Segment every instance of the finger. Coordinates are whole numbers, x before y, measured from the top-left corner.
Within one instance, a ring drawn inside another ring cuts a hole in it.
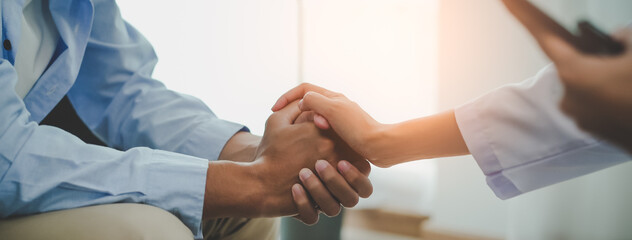
[[[613,34],[612,36],[615,40],[620,42],[628,46],[631,45],[632,45],[632,23],[630,23],[627,27],[619,29],[619,30],[614,33]]]
[[[294,124],[298,124],[308,122],[314,122],[316,114],[312,111],[305,111],[301,113],[294,122]]]
[[[362,157],[361,159],[357,159],[351,160],[353,159],[348,159],[347,162],[351,163],[351,165],[355,167],[359,172],[368,177],[371,171],[371,166],[368,161],[364,158]]]
[[[293,101],[301,99],[307,92],[312,91],[318,92],[327,96],[331,96],[336,94],[336,93],[315,85],[307,83],[303,83],[298,86],[290,90],[281,96],[272,107],[272,111],[276,112],[285,107],[289,103],[293,102]]]
[[[339,214],[341,209],[339,202],[331,195],[327,189],[317,177],[313,174],[311,170],[304,168],[299,172],[299,176],[303,184],[303,185],[314,201],[324,213],[328,216],[335,216]]]
[[[295,121],[301,113],[302,112],[299,108],[298,105],[298,101],[296,101],[291,103],[284,108],[272,114],[268,119],[267,125],[277,126],[283,124],[291,124],[295,122]]]
[[[295,217],[304,223],[308,225],[312,225],[318,222],[318,213],[317,209],[313,206],[306,193],[304,189],[301,185],[297,183],[292,186],[292,195],[297,208],[299,214]]]
[[[580,59],[580,53],[574,46],[563,39],[557,36],[549,34],[545,34],[541,36],[536,36],[536,39],[545,53],[557,66],[561,64],[570,65],[576,61],[574,60]]]
[[[502,0],[503,3],[511,13],[531,34],[537,41],[540,46],[551,60],[555,62],[559,62],[571,57],[570,54],[575,55],[578,53],[570,43],[574,41],[575,37],[565,29],[556,23],[545,14],[525,0]]]
[[[352,207],[356,205],[359,200],[359,196],[356,192],[346,181],[342,175],[332,166],[328,162],[324,160],[318,160],[315,165],[315,168],[317,172],[319,177],[331,194],[345,207]]]
[[[330,97],[325,96],[319,93],[310,91],[305,94],[302,100],[300,100],[298,104],[299,108],[303,111],[313,111],[329,121],[333,118],[335,118],[337,114],[335,114],[336,110],[335,104],[334,100]]]
[[[373,191],[373,187],[370,181],[367,176],[363,174],[356,168],[348,162],[343,160],[338,163],[338,169],[342,175],[350,185],[357,192],[360,197],[365,198],[369,197]]]
[[[323,130],[326,130],[330,128],[329,122],[321,115],[319,114],[317,114],[312,111],[313,114],[312,119],[315,125],[319,128]]]
[[[314,113],[316,112],[310,111],[303,111],[297,118],[294,122],[294,124],[298,124],[308,122],[312,122],[319,128],[323,130],[326,130],[330,128],[330,126],[327,120],[321,115]]]

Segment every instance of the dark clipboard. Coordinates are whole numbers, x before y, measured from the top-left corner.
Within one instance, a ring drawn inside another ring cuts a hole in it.
[[[597,55],[617,55],[623,53],[624,47],[622,44],[616,41],[587,21],[578,21],[578,28],[579,31],[577,35],[573,34],[563,27],[558,23],[540,10],[527,0],[502,0],[509,11],[526,27],[531,31],[548,31],[552,32],[574,46],[578,50],[586,54]]]

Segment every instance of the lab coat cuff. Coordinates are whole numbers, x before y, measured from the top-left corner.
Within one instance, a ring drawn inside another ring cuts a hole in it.
[[[166,210],[170,212],[180,219],[192,232],[196,239],[202,239],[202,217],[208,165],[208,160],[176,153],[158,150],[152,150],[151,159],[147,165],[147,193],[152,198],[148,198],[146,203]]]
[[[486,180],[488,184],[497,197],[504,199],[510,198],[521,194],[522,193],[509,178],[502,173],[503,168],[493,149],[488,133],[490,131],[484,120],[479,115],[482,111],[478,108],[485,103],[483,99],[479,99],[461,106],[455,109],[455,117],[460,131],[469,151],[483,172],[487,176]]]

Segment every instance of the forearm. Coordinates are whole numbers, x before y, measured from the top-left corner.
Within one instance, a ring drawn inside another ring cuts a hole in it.
[[[256,150],[261,140],[261,136],[254,135],[248,132],[242,132],[244,131],[236,133],[233,137],[231,137],[225,145],[220,154],[219,157],[220,160],[228,160],[236,162],[252,162],[255,157]]]
[[[264,193],[256,171],[253,167],[255,163],[240,163],[228,161],[210,161],[207,173],[206,189],[204,201],[203,219],[209,219],[225,217],[259,217],[261,212],[260,205],[264,198]]]
[[[382,125],[371,138],[368,142],[369,150],[369,157],[372,162],[387,163],[385,166],[389,166],[405,162],[422,159],[463,155],[470,154],[455,119],[454,111],[450,110],[439,114],[395,124],[390,124]]]
[[[224,217],[255,217],[259,214],[258,203],[263,199],[263,195],[260,191],[261,187],[257,185],[261,183],[257,178],[257,173],[254,169],[254,162],[256,150],[262,138],[244,131],[237,133],[228,140],[221,152],[218,161],[210,161],[207,173],[206,186],[203,215],[203,219],[210,219]]]

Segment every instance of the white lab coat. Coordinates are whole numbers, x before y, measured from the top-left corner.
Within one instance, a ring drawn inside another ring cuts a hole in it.
[[[499,88],[471,102],[457,108],[455,112],[457,122],[469,150],[486,176],[488,185],[500,199],[507,199],[537,189],[580,176],[632,160],[631,156],[624,151],[579,129],[571,119],[560,111],[559,104],[564,91],[555,69],[552,65],[542,70],[534,77],[523,82]]]

